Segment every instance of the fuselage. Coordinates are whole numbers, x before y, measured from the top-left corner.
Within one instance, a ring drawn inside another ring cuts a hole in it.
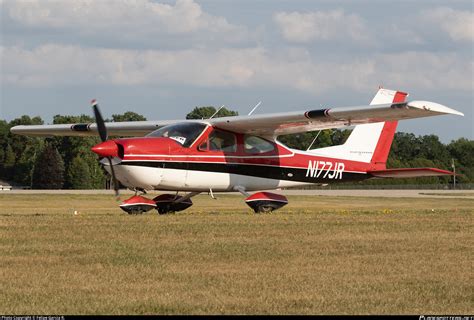
[[[206,192],[210,190],[222,192],[235,191],[237,187],[248,191],[265,190],[313,184],[325,184],[339,182],[358,181],[370,178],[366,171],[378,168],[374,164],[317,156],[312,153],[288,148],[274,139],[267,139],[257,136],[247,135],[216,129],[210,126],[201,125],[201,132],[192,134],[193,141],[188,141],[190,134],[176,135],[160,133],[158,137],[151,135],[143,138],[119,139],[112,141],[119,146],[120,153],[112,156],[120,156],[121,162],[114,167],[118,180],[126,186],[133,189],[154,190],[172,190]]]

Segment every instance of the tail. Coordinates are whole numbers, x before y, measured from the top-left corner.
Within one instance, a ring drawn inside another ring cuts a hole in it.
[[[392,121],[390,122],[384,122],[359,125],[355,126],[345,143],[341,145],[317,149],[311,152],[317,155],[367,163],[371,163],[375,168],[380,169],[384,168],[390,151],[391,146],[397,126],[398,121]],[[370,104],[373,105],[380,104],[404,102],[408,94],[404,92],[391,90],[380,88]]]

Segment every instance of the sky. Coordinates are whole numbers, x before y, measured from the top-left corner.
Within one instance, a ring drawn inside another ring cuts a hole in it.
[[[380,86],[410,93],[409,99],[434,101],[463,112],[465,117],[443,116],[402,121],[397,130],[417,134],[437,134],[444,143],[462,137],[474,140],[474,2],[450,0],[400,1],[350,0],[188,0],[166,1],[138,0],[89,0],[59,1],[37,0],[19,1],[1,0],[1,31],[0,46],[1,66],[0,119],[11,120],[22,115],[40,116],[49,124],[55,114],[73,115],[90,114],[89,100],[97,98],[105,117],[128,111],[140,112],[150,120],[184,119],[186,114],[196,106],[212,105],[217,107],[222,105],[246,115],[258,102],[262,102],[256,113],[281,112],[368,104]]]

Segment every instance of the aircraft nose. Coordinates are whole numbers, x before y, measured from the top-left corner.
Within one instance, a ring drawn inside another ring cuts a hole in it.
[[[91,148],[92,151],[101,157],[119,157],[119,149],[117,144],[112,140],[108,140],[108,141],[103,142],[96,145]]]

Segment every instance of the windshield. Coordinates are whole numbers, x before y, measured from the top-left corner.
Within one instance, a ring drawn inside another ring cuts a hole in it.
[[[169,125],[163,127],[150,133],[145,137],[165,137],[170,138],[176,141],[185,147],[191,146],[192,144],[201,133],[205,129],[206,125],[201,123],[193,122],[188,123],[181,123]]]

